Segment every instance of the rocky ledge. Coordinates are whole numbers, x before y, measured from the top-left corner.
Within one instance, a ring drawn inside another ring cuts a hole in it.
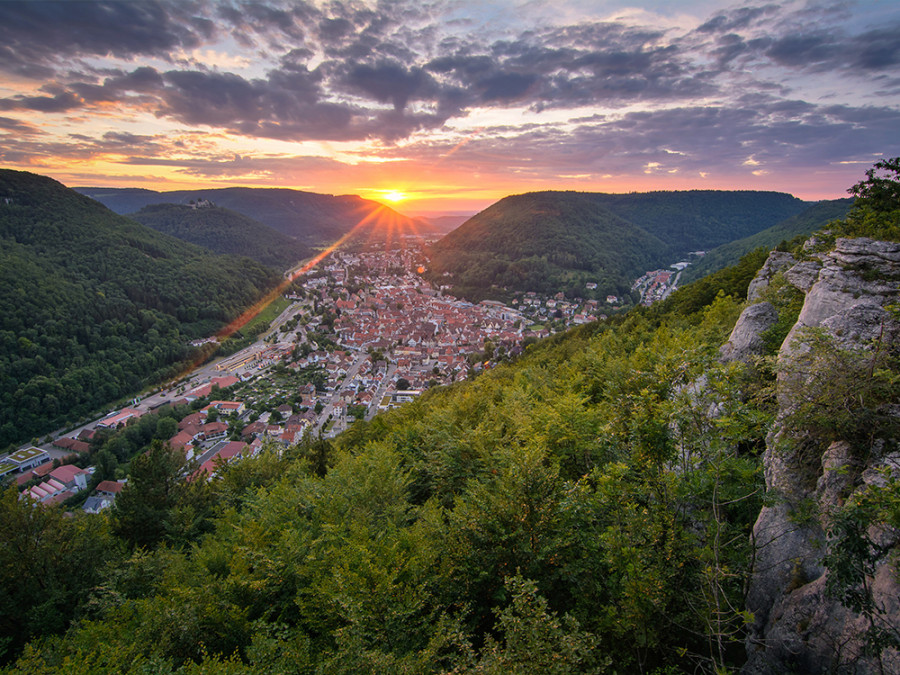
[[[874,656],[869,646],[875,622],[900,632],[900,588],[896,570],[899,534],[886,526],[874,525],[865,533],[881,552],[865,578],[865,590],[878,616],[854,612],[829,592],[827,558],[840,543],[833,530],[834,515],[868,488],[891,475],[900,476],[900,454],[896,437],[838,438],[818,436],[799,425],[797,412],[840,379],[855,375],[834,365],[842,362],[867,364],[900,353],[900,325],[890,307],[900,299],[900,243],[858,239],[838,239],[830,252],[799,262],[786,253],[773,254],[752,284],[748,297],[756,300],[779,270],[787,281],[805,293],[802,311],[778,352],[776,424],[768,437],[763,461],[768,499],[754,527],[755,566],[746,604],[753,617],[747,642],[748,659],[743,675],[774,675],[778,673],[900,673],[900,654],[889,648]],[[723,360],[744,359],[762,350],[761,334],[778,318],[769,302],[747,306],[722,352]],[[883,418],[897,413],[898,405],[882,404],[876,412]],[[873,374],[862,369],[861,379]]]

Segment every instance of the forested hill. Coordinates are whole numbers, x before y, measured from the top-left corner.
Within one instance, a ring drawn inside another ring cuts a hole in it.
[[[547,191],[506,197],[472,218],[438,242],[432,249],[432,276],[436,279],[449,272],[456,292],[471,297],[502,294],[502,289],[547,291],[560,290],[583,295],[585,282],[598,282],[597,295],[627,293],[631,280],[652,267],[666,266],[691,250],[704,250],[758,232],[801,212],[808,204],[786,193],[739,191],[699,191],[614,194]]]
[[[232,210],[212,205],[198,207],[170,204],[157,204],[144,207],[129,217],[153,229],[203,247],[217,253],[245,255],[266,265],[283,270],[289,269],[299,261],[311,255],[311,250],[300,242],[258,221]]]
[[[490,287],[549,292],[564,289],[583,289],[586,281],[595,281],[605,294],[627,292],[628,281],[635,273],[655,265],[664,258],[669,247],[659,238],[627,221],[597,203],[592,194],[542,192],[507,197],[472,218],[432,246],[430,274],[439,284],[446,273],[450,273],[456,294],[475,299],[491,295]]]
[[[707,250],[718,245],[759,232],[803,211],[811,204],[785,193],[761,191],[732,191],[693,190],[689,191],[660,191],[643,193],[611,194],[597,193],[595,197],[598,204],[604,206],[620,216],[660,238],[677,254],[695,250]]]
[[[151,230],[44,176],[0,169],[0,374],[0,444],[21,441],[139,389],[149,379],[173,372],[172,366],[190,355],[189,340],[211,334],[240,313],[280,280],[280,274],[250,259],[218,255]]]
[[[420,220],[408,218],[377,202],[352,195],[335,196],[282,188],[246,188],[242,187],[161,192],[134,188],[117,189],[111,188],[77,187],[77,191],[99,201],[118,213],[124,214],[136,212],[147,205],[165,203],[182,204],[206,200],[254,219],[309,246],[329,245],[361,224],[367,236],[375,232],[390,236],[400,233],[419,233],[429,226]]]
[[[845,218],[854,203],[852,198],[834,200],[825,200],[810,206],[800,213],[755,234],[723,244],[706,252],[705,256],[684,270],[681,283],[687,283],[734,264],[745,254],[759,247],[774,248],[784,241],[789,241],[799,236],[807,236],[826,225],[831,221]]]

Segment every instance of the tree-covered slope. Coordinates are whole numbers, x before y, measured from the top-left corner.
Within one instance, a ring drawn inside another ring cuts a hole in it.
[[[758,191],[693,191],[663,191],[643,193],[615,194],[598,193],[595,197],[598,203],[663,240],[676,255],[695,250],[707,250],[721,244],[759,232],[803,211],[810,204],[785,193]]]
[[[898,626],[896,556],[900,518],[900,482],[896,472],[900,331],[896,319],[898,246],[844,239],[840,256],[827,253],[836,236],[900,240],[900,171],[899,159],[890,161],[892,198],[881,190],[812,247],[796,247],[804,263],[826,264],[825,293],[800,291],[784,273],[758,275],[759,304],[741,300],[767,253],[755,251],[733,266],[679,289],[660,303],[559,334],[528,348],[520,358],[453,386],[426,391],[416,402],[353,426],[334,441],[311,439],[290,448],[266,446],[259,455],[223,467],[213,481],[180,481],[185,457],[158,444],[134,450],[130,478],[111,514],[65,518],[4,493],[0,502],[0,660],[8,673],[160,673],[238,675],[263,673],[558,674],[782,672],[897,673]],[[775,322],[759,336],[757,359],[723,362],[720,345],[762,325],[732,326],[761,306]],[[806,331],[799,320],[809,300],[865,325],[864,334],[842,321]],[[148,444],[156,425],[147,416],[121,434]],[[834,286],[840,276],[856,278],[859,298]],[[758,515],[778,513],[783,527],[759,526]],[[794,324],[800,348],[779,339]],[[779,587],[752,588],[774,574]],[[840,622],[853,632],[830,632]],[[762,620],[772,631],[753,633]]]
[[[190,354],[189,340],[213,333],[255,301],[281,277],[276,272],[246,258],[219,256],[146,228],[45,177],[3,169],[0,173],[0,412],[0,444],[20,441],[139,389],[150,378],[159,377]]]
[[[155,204],[143,208],[129,217],[155,230],[203,247],[217,253],[247,256],[265,265],[283,270],[288,269],[310,255],[310,248],[266,225],[232,210],[215,206],[195,207],[171,204]]]
[[[192,201],[207,200],[219,206],[241,213],[309,246],[329,245],[360,225],[365,235],[394,236],[398,233],[419,233],[423,227],[422,223],[402,215],[380,203],[353,195],[335,196],[282,188],[229,188],[158,192],[143,189],[78,187],[77,191],[99,201],[118,213],[125,214],[135,212],[148,205],[161,203],[186,204]]]
[[[223,470],[218,480],[177,484],[178,458],[158,446],[133,462],[132,477],[109,520],[102,516],[96,529],[110,554],[71,580],[59,576],[67,560],[81,560],[89,542],[75,535],[81,519],[46,523],[50,543],[70,532],[74,546],[49,560],[53,599],[80,598],[64,615],[85,617],[60,636],[33,643],[11,673],[65,667],[74,674],[94,670],[225,673],[555,673],[650,672],[668,667],[703,672],[734,665],[744,618],[739,609],[750,558],[749,529],[760,502],[757,448],[766,434],[766,417],[749,398],[752,387],[737,367],[717,364],[718,345],[726,338],[742,303],[713,291],[683,298],[684,312],[650,309],[610,323],[589,325],[531,347],[519,362],[499,367],[470,382],[426,393],[420,401],[356,426],[333,443],[315,439],[287,450],[270,449]],[[63,631],[58,622],[41,624],[46,602],[18,595],[11,607],[20,638]],[[742,294],[756,267],[752,264],[718,276],[714,289]],[[37,519],[7,499],[11,537]],[[47,552],[36,546],[10,574]],[[154,539],[134,524],[152,516]],[[691,387],[702,375],[706,388]]]
[[[845,218],[853,204],[853,198],[822,201],[811,206],[799,214],[791,217],[767,229],[747,237],[726,243],[707,251],[703,258],[684,270],[681,279],[681,283],[687,283],[718,270],[734,264],[745,254],[760,247],[773,248],[784,242],[788,242],[799,236],[807,236],[834,220]]]
[[[598,283],[598,293],[621,293],[627,290],[627,280],[641,270],[656,264],[665,254],[667,247],[662,241],[597,204],[591,194],[542,192],[507,197],[478,214],[432,246],[430,275],[437,280],[450,273],[456,292],[468,297],[490,295],[490,289],[531,290],[547,292],[565,289],[573,293],[583,290],[586,282]]]
[[[435,279],[448,273],[456,291],[470,297],[501,294],[501,289],[546,291],[563,290],[572,295],[585,295],[584,282],[598,282],[597,296],[626,293],[633,279],[652,267],[667,266],[689,251],[709,248],[755,233],[800,212],[806,205],[800,200],[783,193],[736,191],[689,191],[622,194],[559,192],[541,192],[507,197],[480,213],[440,240],[432,249],[433,275]]]

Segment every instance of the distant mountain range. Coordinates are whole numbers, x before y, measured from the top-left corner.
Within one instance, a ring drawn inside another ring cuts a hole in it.
[[[590,297],[585,288],[587,283],[596,283],[595,296],[628,294],[631,280],[647,269],[667,266],[693,250],[705,250],[758,233],[806,210],[810,204],[785,193],[741,191],[687,191],[620,194],[565,192],[538,192],[506,197],[464,223],[432,246],[429,275],[435,282],[451,285],[456,293],[472,299],[507,296],[514,291],[563,292]]]
[[[390,238],[408,234],[415,235],[434,234],[435,230],[426,220],[409,218],[382,204],[353,195],[335,196],[282,188],[247,188],[241,187],[160,192],[139,188],[75,187],[76,191],[102,203],[115,212],[122,214],[134,213],[147,206],[164,203],[186,205],[204,200],[247,216],[295,239],[305,246],[317,247],[330,245],[353,230],[361,238]]]

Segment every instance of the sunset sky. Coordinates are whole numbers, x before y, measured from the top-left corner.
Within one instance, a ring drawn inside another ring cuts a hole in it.
[[[662,189],[757,189],[785,191],[805,199],[840,198],[877,158],[900,155],[900,4],[895,0],[859,2],[764,2],[580,0],[423,0],[371,2],[224,1],[24,2],[0,1],[0,166],[51,176],[70,186],[135,186],[162,190],[232,186],[283,187],[396,201],[395,208],[407,213],[475,212],[507,194],[546,189],[616,192]]]

